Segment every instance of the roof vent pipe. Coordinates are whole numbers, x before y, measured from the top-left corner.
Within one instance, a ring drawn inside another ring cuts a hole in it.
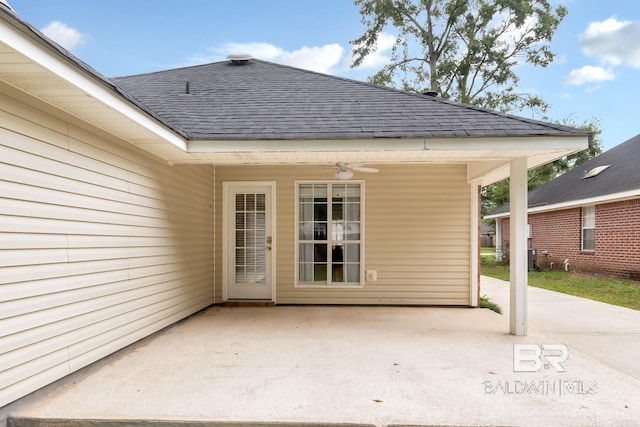
[[[432,90],[425,90],[427,91],[423,92],[424,95],[432,97],[438,97],[439,95],[440,94],[436,91]]]
[[[246,53],[233,53],[229,55],[228,55],[227,59],[234,65],[244,65],[248,63],[253,58],[250,54]]]

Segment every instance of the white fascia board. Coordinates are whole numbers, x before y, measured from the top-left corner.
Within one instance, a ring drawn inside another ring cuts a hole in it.
[[[631,199],[640,198],[640,189],[639,189],[616,193],[591,198],[581,199],[550,205],[538,206],[527,209],[528,214],[532,214],[553,211],[585,206],[617,202]],[[497,214],[484,216],[485,219],[509,218],[509,212],[508,212]]]
[[[640,197],[640,189],[590,198],[549,205],[532,207],[528,209],[528,213],[536,213],[554,210],[564,209],[582,206],[593,205],[616,202]]]
[[[49,46],[45,46],[45,42],[26,34],[4,20],[0,20],[0,40],[20,54],[86,93],[88,95],[127,117],[185,152],[188,146],[186,140],[169,129],[109,88],[105,87],[105,83],[97,81],[96,77],[88,75],[89,71],[83,70],[71,63],[68,58],[63,58]]]
[[[425,150],[425,139],[379,138],[379,139],[329,140],[234,140],[227,141],[193,140],[188,143],[188,153],[228,153],[257,152],[269,153],[280,152],[329,152],[352,151],[420,151]]]
[[[540,152],[551,151],[570,153],[585,149],[588,145],[587,136],[567,136],[565,137],[523,137],[519,138],[509,137],[478,138],[474,137],[458,138],[394,138],[318,140],[191,140],[188,144],[188,153],[205,153],[262,152],[306,152],[349,151],[448,151],[470,152],[491,150],[500,151],[535,151]]]
[[[510,216],[509,212],[507,212],[503,213],[490,215],[485,215],[484,214],[483,219],[502,219],[507,218]]]
[[[539,151],[554,150],[568,150],[572,152],[576,152],[588,148],[588,137],[583,135],[569,135],[567,136],[534,136],[512,137],[486,137],[453,138],[451,139],[443,138],[425,139],[425,149],[430,150],[505,150],[510,151],[519,150],[528,151],[535,150]]]

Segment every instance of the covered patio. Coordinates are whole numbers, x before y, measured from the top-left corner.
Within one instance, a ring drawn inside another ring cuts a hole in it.
[[[587,136],[582,130],[500,113],[419,93],[408,92],[247,58],[108,79],[61,47],[0,2],[0,152],[2,158],[0,232],[4,232],[0,305],[0,405],[7,405],[216,303],[250,300],[282,305],[373,305],[477,307],[479,303],[479,234],[481,186],[511,177],[511,261],[509,333],[519,337],[527,334],[526,170],[586,148]],[[248,319],[228,318],[227,310],[205,312],[207,334],[195,334],[193,343],[171,341],[144,359],[157,361],[164,352],[175,363],[142,376],[155,379],[178,372],[180,380],[168,380],[178,406],[150,398],[148,408],[206,407],[211,402],[231,418],[246,418],[250,412],[235,412],[233,397],[252,390],[256,407],[281,414],[282,420],[312,419],[326,396],[344,396],[345,420],[396,399],[411,413],[439,413],[441,387],[476,387],[445,374],[455,365],[471,367],[475,379],[484,374],[476,364],[496,351],[490,344],[469,350],[469,342],[488,340],[476,327],[492,328],[465,310],[415,310],[406,313],[444,313],[443,332],[430,334],[426,343],[416,325],[438,325],[430,319],[398,321],[394,309],[363,308],[364,314],[345,315],[356,308],[335,311],[279,307],[267,312],[275,318],[255,319],[251,310],[241,311]],[[380,382],[380,396],[365,397],[358,379],[337,381],[348,373],[383,372],[390,363],[390,374],[437,387],[418,390],[391,376]],[[292,383],[306,385],[289,400],[277,398],[291,371]],[[146,402],[114,387],[112,402]],[[452,350],[436,354],[430,344],[440,336]],[[182,403],[184,377],[197,396]],[[236,366],[235,345],[252,358]],[[134,361],[127,359],[126,368],[113,378],[129,378]],[[252,322],[268,325],[259,336]],[[381,359],[391,347],[395,361]],[[182,358],[175,354],[185,348],[194,353]],[[336,322],[327,332],[316,326]],[[377,316],[391,323],[380,328]],[[287,362],[270,366],[265,359]],[[318,311],[320,319],[303,320]],[[247,367],[248,372],[236,373],[237,366]],[[462,391],[460,407],[468,407]],[[100,394],[109,383],[100,381]],[[338,340],[353,335],[355,342]],[[80,392],[83,400],[94,392]]]
[[[120,351],[36,393],[12,412],[14,425],[26,426],[131,425],[203,425],[255,424],[304,425],[636,425],[639,414],[640,388],[636,380],[572,348],[565,373],[544,369],[539,372],[515,373],[513,367],[513,344],[556,342],[532,330],[527,338],[509,335],[507,318],[485,309],[420,307],[330,306],[292,306],[229,308],[214,306]]]

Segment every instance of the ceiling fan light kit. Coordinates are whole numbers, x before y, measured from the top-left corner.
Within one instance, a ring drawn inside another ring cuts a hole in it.
[[[353,172],[352,172],[349,170],[339,170],[335,175],[338,180],[347,180],[353,177]]]
[[[370,173],[377,173],[379,169],[364,167],[359,164],[350,164],[341,162],[337,162],[336,165],[337,170],[335,177],[339,180],[347,180],[353,177],[353,171],[363,172]]]

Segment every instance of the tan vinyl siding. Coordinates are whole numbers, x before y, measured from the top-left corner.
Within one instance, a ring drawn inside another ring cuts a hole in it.
[[[378,278],[377,282],[365,282],[364,288],[341,289],[333,288],[303,288],[294,286],[295,214],[294,186],[296,180],[332,180],[335,172],[331,166],[216,167],[217,186],[216,197],[221,198],[222,181],[276,181],[276,303],[390,304],[470,305],[471,187],[466,181],[466,165],[379,165],[380,172],[376,174],[356,173],[353,179],[365,181],[364,200],[365,234],[364,270],[377,270]],[[218,241],[216,251],[220,254],[223,246]],[[221,224],[218,220],[216,233],[221,233]],[[215,215],[222,215],[219,206]],[[217,271],[222,271],[218,260]]]
[[[99,132],[92,132],[0,94],[0,407],[59,378],[83,367],[211,304],[214,292],[213,211],[213,168],[209,166],[169,166]]]

